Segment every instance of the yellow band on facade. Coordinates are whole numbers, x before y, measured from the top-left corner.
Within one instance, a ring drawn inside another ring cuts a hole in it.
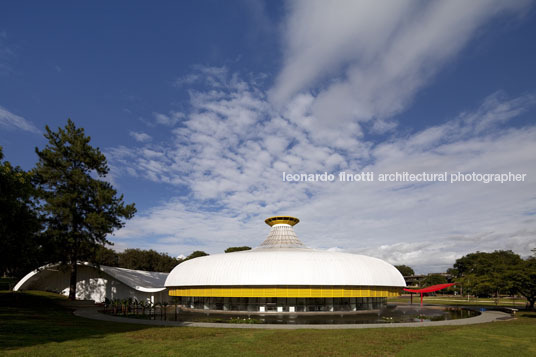
[[[169,296],[200,297],[275,297],[298,298],[326,298],[365,297],[392,297],[400,295],[400,288],[390,287],[371,287],[362,286],[358,287],[193,287],[169,288]]]

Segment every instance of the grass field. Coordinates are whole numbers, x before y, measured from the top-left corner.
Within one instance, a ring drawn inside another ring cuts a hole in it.
[[[340,355],[369,356],[536,356],[536,313],[520,313],[516,320],[468,326],[448,326],[428,328],[398,328],[343,330],[265,330],[170,327],[154,327],[103,322],[74,317],[68,309],[62,307],[57,303],[63,298],[56,295],[44,293],[22,293],[0,292],[0,355],[57,356],[146,356],[150,355],[169,356],[179,355],[194,356],[238,355],[243,356],[336,356]]]
[[[422,299],[424,303],[440,305],[452,305],[475,306],[496,306],[507,307],[524,308],[527,302],[525,299],[513,299],[509,297],[505,298],[500,298],[497,304],[493,298],[473,298],[467,299],[467,297],[453,296],[445,296],[439,295],[437,296],[426,296]],[[393,298],[388,298],[388,303],[409,303],[411,298],[407,295]],[[413,297],[413,304],[420,304],[420,296],[416,294]]]

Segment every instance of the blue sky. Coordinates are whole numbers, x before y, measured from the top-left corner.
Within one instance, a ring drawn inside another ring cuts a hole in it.
[[[108,179],[138,207],[138,215],[112,237],[116,249],[136,247],[186,255],[198,248],[214,254],[232,245],[258,245],[268,233],[262,219],[275,214],[293,214],[303,221],[295,230],[309,247],[369,254],[396,264],[409,264],[421,272],[441,271],[467,252],[510,249],[527,256],[536,245],[536,177],[536,70],[536,16],[533,1],[406,1],[395,2],[353,1],[258,1],[124,2],[11,2],[2,4],[0,14],[0,142],[7,160],[28,170],[36,163],[35,147],[44,147],[43,126],[62,127],[68,117],[84,128],[108,158],[112,170]],[[446,184],[282,182],[281,173],[343,172],[432,172],[527,173],[526,182],[481,184],[477,183]]]

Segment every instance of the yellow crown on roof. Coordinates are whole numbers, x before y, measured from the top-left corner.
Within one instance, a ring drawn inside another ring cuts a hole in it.
[[[289,216],[272,216],[274,217],[267,218],[264,222],[270,226],[272,226],[276,224],[287,224],[293,226],[297,224],[300,220],[297,218]]]

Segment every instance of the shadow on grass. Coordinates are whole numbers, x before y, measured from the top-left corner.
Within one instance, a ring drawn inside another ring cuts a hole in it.
[[[148,326],[106,322],[90,320],[74,316],[71,309],[61,306],[60,303],[66,299],[62,296],[50,293],[36,292],[20,292],[0,291],[0,351],[28,346],[86,338],[98,339],[110,334],[138,331],[148,328]]]

